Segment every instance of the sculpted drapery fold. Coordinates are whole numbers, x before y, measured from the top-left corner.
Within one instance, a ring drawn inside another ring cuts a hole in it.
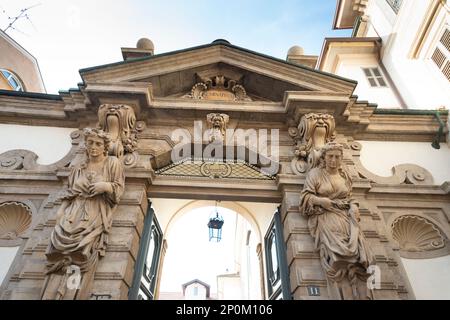
[[[108,238],[112,225],[113,215],[116,208],[124,191],[125,176],[122,162],[116,156],[108,156],[110,135],[99,129],[84,129],[87,160],[72,168],[68,181],[68,187],[61,198],[62,202],[57,214],[56,224],[51,234],[49,246],[46,253],[48,262],[49,288],[58,287],[56,296],[50,292],[44,292],[43,299],[60,299],[67,298],[67,276],[69,268],[77,267],[86,279],[82,283],[83,297],[86,293],[87,289],[92,283],[93,275],[99,258],[105,256]]]
[[[328,143],[322,148],[321,165],[312,169],[308,172],[305,184],[301,193],[300,206],[300,211],[308,217],[308,226],[315,243],[315,247],[319,252],[322,266],[330,283],[337,288],[335,298],[346,299],[364,299],[368,297],[365,280],[368,278],[367,269],[373,261],[373,257],[359,224],[359,215],[358,204],[352,197],[352,182],[348,173],[341,168],[342,146],[336,143]],[[345,286],[347,288],[349,293],[345,293]]]
[[[80,267],[82,272],[87,271],[97,260],[99,256],[104,256],[112,221],[112,215],[123,192],[124,184],[124,176],[122,166],[117,157],[107,157],[104,162],[104,167],[99,175],[88,170],[86,164],[80,166],[73,169],[69,178],[69,187],[62,199],[67,207],[63,210],[63,215],[57,223],[51,237],[52,250],[47,255],[50,262],[59,256],[70,257],[72,262]],[[95,182],[105,182],[110,185],[112,192],[107,192],[91,197],[89,190],[89,184]]]

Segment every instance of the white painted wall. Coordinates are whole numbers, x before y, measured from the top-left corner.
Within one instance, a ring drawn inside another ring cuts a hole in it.
[[[260,265],[256,250],[258,242],[255,232],[250,225],[242,216],[238,216],[237,223],[235,241],[235,248],[236,272],[238,272],[240,276],[240,290],[242,294],[242,299],[246,299],[257,300],[261,299],[260,274]],[[247,246],[247,236],[250,231],[249,242]]]
[[[20,247],[0,247],[0,285],[1,285],[6,276],[13,261],[16,255],[19,248]]]
[[[392,167],[399,164],[416,164],[428,170],[433,176],[435,184],[440,185],[446,181],[450,181],[450,149],[446,144],[441,143],[441,149],[436,149],[432,148],[431,143],[425,142],[395,142],[373,141],[358,141],[362,144],[361,157],[361,162],[368,170],[378,175],[387,177],[392,175]]]
[[[365,100],[378,105],[378,108],[401,108],[401,104],[389,84],[388,79],[379,65],[375,55],[349,54],[345,54],[339,55],[339,62],[335,72],[344,77],[359,81],[354,93],[358,96],[358,100]],[[362,69],[363,68],[373,68],[377,67],[384,76],[384,80],[388,83],[388,87],[371,87],[369,82]]]
[[[420,300],[430,299],[443,300],[450,300],[450,255],[448,256],[431,259],[409,259],[401,258],[403,264],[416,298]]]
[[[408,108],[415,109],[435,109],[442,106],[450,107],[450,86],[448,81],[441,73],[430,59],[439,30],[445,23],[450,24],[450,15],[442,11],[434,24],[418,59],[410,59],[409,55],[418,32],[431,1],[417,0],[404,0],[398,15],[394,13],[385,0],[370,1],[366,14],[370,17],[370,25],[367,36],[379,36],[382,40],[381,60],[400,93]]]
[[[236,275],[236,276],[217,276],[218,300],[240,300],[244,299],[240,286],[241,281],[240,277]]]
[[[31,126],[4,124],[0,124],[0,154],[15,149],[22,149],[32,151],[38,155],[37,163],[44,165],[51,164],[63,158],[71,149],[71,142],[70,133],[77,129],[71,128],[45,127],[37,126]]]

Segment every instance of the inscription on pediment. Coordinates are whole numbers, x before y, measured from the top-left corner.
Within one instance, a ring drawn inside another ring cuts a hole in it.
[[[183,96],[183,98],[187,98],[201,100],[240,101],[252,101],[251,97],[248,97],[244,86],[238,83],[238,80],[231,79],[222,75],[215,75],[217,76],[206,78],[201,78],[202,82],[199,82],[194,85],[189,93]]]

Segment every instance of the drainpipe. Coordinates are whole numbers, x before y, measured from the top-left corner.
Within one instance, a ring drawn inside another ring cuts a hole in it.
[[[436,111],[434,114],[435,118],[438,120],[439,124],[439,128],[436,136],[432,143],[432,147],[436,149],[440,149],[440,142],[443,132],[445,124],[444,123],[440,117],[440,115],[439,111]]]
[[[449,115],[448,111],[444,110],[443,111],[437,110],[436,111],[430,110],[405,109],[404,109],[376,109],[373,114],[380,114],[403,115],[432,115],[436,118],[439,123],[439,128],[437,133],[435,137],[432,142],[432,147],[436,149],[440,149],[440,141],[444,132],[445,124],[441,119],[441,115]]]

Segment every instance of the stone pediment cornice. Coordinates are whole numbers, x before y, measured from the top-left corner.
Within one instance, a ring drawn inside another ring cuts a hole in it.
[[[100,81],[113,82],[126,82],[141,81],[148,78],[172,73],[183,70],[221,63],[290,83],[314,91],[352,92],[356,86],[356,82],[324,72],[297,65],[232,45],[223,43],[219,43],[171,52],[144,58],[80,70],[80,75],[85,83]]]

